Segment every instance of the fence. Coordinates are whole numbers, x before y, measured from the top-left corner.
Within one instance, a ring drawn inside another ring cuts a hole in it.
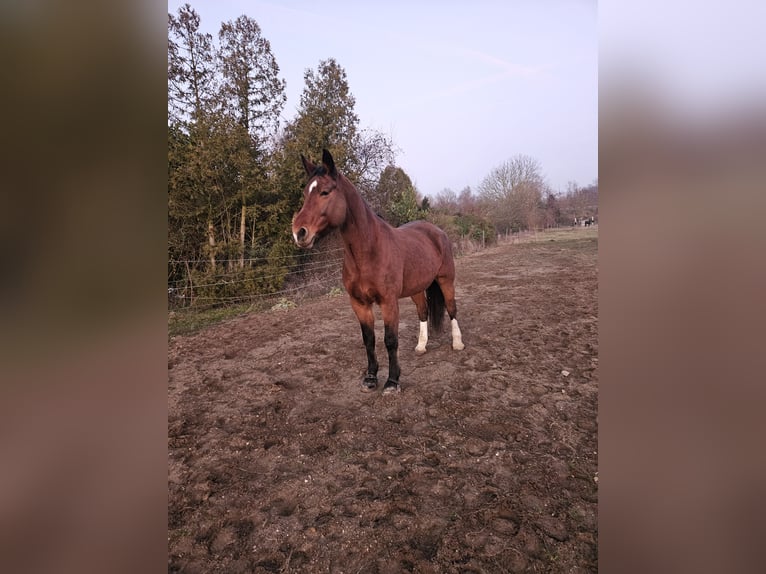
[[[305,254],[286,255],[279,257],[270,257],[223,260],[216,260],[223,270],[215,274],[211,272],[196,274],[203,282],[195,281],[195,273],[188,271],[184,277],[168,281],[168,308],[172,310],[187,307],[203,310],[219,306],[277,300],[283,297],[297,297],[310,296],[339,286],[343,248],[332,248],[316,252],[310,261],[301,261]],[[210,260],[171,260],[168,267],[185,265],[188,270],[190,265],[206,263]],[[270,285],[280,285],[277,289],[262,288]],[[226,263],[232,263],[235,269],[226,269]],[[243,260],[245,265],[244,270],[237,267]],[[262,270],[257,269],[260,264],[266,265]]]
[[[219,279],[195,284],[192,275],[168,282],[168,306],[170,310],[192,307],[196,310],[204,310],[228,305],[266,303],[282,299],[299,300],[329,293],[333,288],[341,288],[342,248],[339,241],[328,240],[326,248],[313,252],[311,261],[301,261],[307,254],[288,255],[281,257],[244,259],[245,264],[272,263],[282,263],[288,270],[278,274],[267,271],[254,277],[221,274]],[[453,242],[453,251],[458,258],[479,251],[490,245],[486,237],[483,242],[464,235]],[[523,243],[541,239],[544,230],[501,234],[495,236],[492,243]],[[281,278],[279,289],[264,290],[248,289],[248,285]],[[193,264],[210,262],[206,260],[173,260],[171,264]],[[573,232],[579,228],[561,226],[546,231]],[[240,263],[241,259],[217,260],[217,263]],[[227,296],[226,291],[234,292]]]

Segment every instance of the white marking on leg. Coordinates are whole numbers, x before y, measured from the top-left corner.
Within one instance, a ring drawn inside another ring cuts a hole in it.
[[[418,343],[415,349],[416,353],[421,354],[426,353],[426,346],[428,339],[428,321],[420,321],[420,327],[419,334]]]
[[[315,189],[318,184],[318,181],[316,180],[312,182],[309,187],[308,193],[311,194],[311,192]]]
[[[454,350],[463,350],[465,346],[462,341],[462,337],[460,329],[458,323],[457,319],[451,319],[452,333],[452,337],[453,341],[452,346]]]

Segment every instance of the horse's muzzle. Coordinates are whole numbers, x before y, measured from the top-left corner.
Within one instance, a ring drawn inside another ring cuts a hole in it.
[[[308,230],[304,227],[300,227],[298,230],[293,232],[293,236],[296,243],[299,247],[306,249],[310,249],[313,245],[316,238],[316,234],[310,234]]]

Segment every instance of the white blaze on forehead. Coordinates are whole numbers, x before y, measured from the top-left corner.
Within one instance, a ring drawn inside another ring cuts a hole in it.
[[[315,189],[318,184],[318,182],[319,181],[315,180],[310,184],[308,192],[309,194]]]

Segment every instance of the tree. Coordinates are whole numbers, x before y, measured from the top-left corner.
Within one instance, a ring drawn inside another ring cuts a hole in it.
[[[504,231],[537,228],[541,223],[542,192],[545,186],[539,163],[529,156],[519,154],[494,169],[479,185],[479,194],[484,206],[485,212],[492,220],[499,231]]]
[[[568,182],[566,192],[559,200],[562,220],[570,225],[574,222],[574,218],[581,220],[585,218],[598,215],[598,180],[586,187],[580,187],[576,182],[572,181]]]
[[[466,186],[457,196],[457,208],[459,213],[464,214],[477,214],[478,210],[477,203],[477,199],[473,194],[470,186]]]
[[[305,87],[301,96],[297,119],[286,129],[289,138],[302,145],[303,153],[314,158],[320,157],[324,148],[331,150],[337,168],[353,178],[355,174],[350,168],[353,162],[349,162],[354,145],[357,140],[359,119],[354,110],[355,100],[348,86],[346,72],[334,59],[332,58],[320,62],[316,72],[308,68],[304,74]]]
[[[193,260],[199,257],[199,247],[205,242],[205,233],[204,226],[207,214],[207,200],[194,184],[194,178],[188,167],[192,161],[190,157],[193,146],[189,135],[179,128],[178,124],[171,124],[168,130],[168,244],[169,276],[173,280],[184,275],[184,265],[177,266],[171,263],[175,260]]]
[[[545,200],[544,223],[546,228],[554,227],[561,223],[561,210],[557,199],[552,190],[548,189],[546,191]]]
[[[393,142],[383,133],[370,129],[363,129],[358,131],[349,159],[350,173],[355,177],[354,182],[360,190],[365,198],[369,200],[382,172],[386,166],[394,163],[396,155]]]
[[[250,152],[248,139],[242,128],[227,115],[210,115],[204,122],[198,122],[187,134],[174,125],[169,132],[170,144],[169,151],[169,215],[173,217],[193,219],[198,227],[205,229],[207,244],[204,251],[213,269],[216,265],[216,255],[225,254],[229,258],[236,255],[230,248],[240,243],[235,240],[235,215],[238,210],[243,176],[250,164]]]
[[[445,188],[437,194],[433,204],[433,209],[434,209],[443,213],[452,214],[456,214],[459,209],[457,196],[454,191],[449,188]]]
[[[188,3],[179,9],[177,18],[168,12],[168,105],[169,121],[189,122],[193,123],[201,120],[210,110],[216,91],[215,81],[214,54],[211,35],[199,32],[200,17]]]
[[[371,207],[380,214],[395,227],[418,218],[419,212],[416,191],[410,178],[402,168],[390,164],[382,172],[378,183],[370,200]]]
[[[168,166],[169,280],[194,275],[205,283],[229,291],[239,288],[240,294],[279,287],[283,272],[282,245],[275,247],[274,237],[284,235],[283,221],[275,221],[274,213],[281,210],[269,184],[269,165],[275,131],[284,102],[284,81],[277,78],[278,67],[256,22],[245,17],[223,24],[219,35],[222,45],[216,52],[210,35],[199,33],[199,17],[188,4],[179,9],[178,16],[168,15]],[[245,256],[258,250],[257,257],[268,257],[268,263],[252,263],[245,270]],[[269,267],[263,275],[274,280],[265,281],[256,277],[256,266]],[[171,265],[172,260],[190,260],[190,266]],[[199,261],[207,258],[207,266]]]
[[[228,110],[252,137],[255,150],[261,156],[266,150],[267,144],[276,132],[279,122],[279,117],[286,101],[285,88],[285,81],[279,78],[279,68],[271,51],[270,43],[262,36],[260,27],[255,20],[243,15],[232,21],[223,23],[219,33],[220,47],[218,53],[218,60],[223,79],[222,90]]]
[[[267,186],[266,159],[279,123],[279,117],[286,101],[285,81],[279,79],[279,68],[271,51],[270,44],[262,35],[260,27],[255,20],[243,15],[232,21],[223,23],[219,33],[220,47],[218,53],[218,61],[223,78],[222,89],[224,112],[233,116],[249,138],[249,156],[241,166],[239,184],[240,192],[239,256],[240,268],[244,267],[244,257],[246,249],[247,213],[250,206],[253,233],[255,235],[257,212],[253,210],[258,204],[269,204],[269,198],[263,197]]]

